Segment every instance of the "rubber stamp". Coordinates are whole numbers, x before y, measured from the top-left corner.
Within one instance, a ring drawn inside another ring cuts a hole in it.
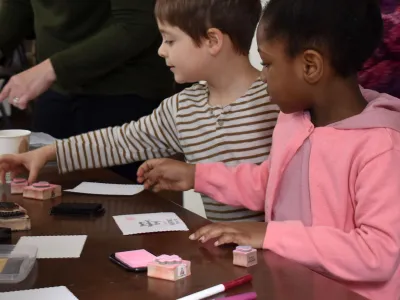
[[[23,192],[24,188],[28,186],[28,182],[26,179],[22,178],[16,178],[12,180],[11,185],[11,194],[23,194]]]
[[[0,227],[8,228],[12,231],[16,231],[31,230],[31,222],[26,210],[22,207],[16,203],[10,202],[0,202]],[[6,232],[3,228],[2,234],[6,234],[7,230]]]
[[[233,264],[238,266],[249,267],[257,264],[257,250],[253,248],[250,246],[237,246],[235,250],[233,250]]]
[[[23,197],[32,199],[43,200],[51,199],[57,197],[61,196],[62,192],[61,191],[61,186],[48,183],[49,182],[37,182],[30,186],[25,187],[23,191]]]
[[[154,261],[148,264],[147,275],[151,277],[173,281],[176,281],[183,278],[191,275],[191,265],[190,261],[182,260],[179,256],[175,255],[170,256],[168,255],[162,255],[157,257]]]

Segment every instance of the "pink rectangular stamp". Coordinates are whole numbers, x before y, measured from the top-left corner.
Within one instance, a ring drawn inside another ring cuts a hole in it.
[[[22,178],[16,178],[12,180],[11,185],[11,194],[23,194],[23,192],[24,188],[28,186],[28,182],[26,179]]]
[[[183,278],[191,275],[191,265],[190,261],[182,260],[179,256],[175,255],[170,256],[168,255],[162,255],[157,257],[154,261],[148,264],[148,277],[152,277],[162,279],[173,281],[176,281]]]
[[[51,184],[47,182],[37,182],[30,186],[25,187],[23,191],[23,197],[26,198],[41,200],[45,200],[50,199],[61,196],[62,193],[60,185],[57,185]]]

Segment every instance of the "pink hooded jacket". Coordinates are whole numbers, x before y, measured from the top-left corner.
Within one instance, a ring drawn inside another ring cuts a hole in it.
[[[351,289],[370,299],[393,300],[400,299],[400,99],[368,90],[362,91],[369,104],[361,114],[325,127],[314,128],[307,113],[281,114],[274,132],[273,143],[270,158],[260,166],[248,164],[243,164],[231,169],[220,163],[196,165],[195,190],[223,203],[234,206],[244,206],[253,210],[265,210],[268,225],[263,247],[285,257],[342,282]]]

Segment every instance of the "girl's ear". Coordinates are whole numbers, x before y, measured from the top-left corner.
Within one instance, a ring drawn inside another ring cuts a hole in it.
[[[314,50],[306,50],[303,54],[302,58],[303,70],[303,76],[306,82],[313,84],[317,83],[322,77],[324,73],[324,60],[320,53]]]

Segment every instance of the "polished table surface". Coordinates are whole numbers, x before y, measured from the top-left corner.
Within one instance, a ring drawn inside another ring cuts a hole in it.
[[[215,248],[210,244],[202,245],[188,239],[189,234],[209,222],[204,219],[165,199],[146,191],[132,197],[83,195],[70,193],[66,193],[60,198],[47,201],[24,200],[21,195],[10,195],[7,187],[3,187],[1,191],[2,201],[15,201],[27,209],[32,221],[32,230],[13,234],[12,243],[17,243],[20,236],[55,235],[77,235],[84,234],[88,236],[80,258],[75,259],[39,259],[32,272],[25,281],[16,285],[0,285],[0,291],[57,286],[66,286],[78,299],[174,299],[250,273],[253,275],[253,282],[234,289],[225,295],[256,291],[259,299],[283,300],[302,299],[317,299],[330,300],[336,299],[358,300],[365,299],[349,291],[341,285],[288,260],[266,251],[258,251],[258,264],[248,269],[232,265],[232,247]],[[147,277],[145,273],[133,273],[127,272],[111,262],[108,257],[111,253],[134,249],[145,249],[156,255],[167,254],[176,254],[192,262],[192,275],[176,282],[171,282]],[[173,232],[123,236],[113,219],[113,215],[147,213],[153,212],[174,212],[187,224],[190,232]],[[71,174],[61,177],[53,169],[43,173],[41,178],[55,183],[62,184],[63,188],[71,188],[83,181],[91,181],[117,183],[128,183],[127,181],[108,171],[101,170]],[[91,219],[56,217],[49,215],[50,208],[61,202],[101,202],[107,211],[104,216]],[[216,298],[224,296],[219,294]]]

